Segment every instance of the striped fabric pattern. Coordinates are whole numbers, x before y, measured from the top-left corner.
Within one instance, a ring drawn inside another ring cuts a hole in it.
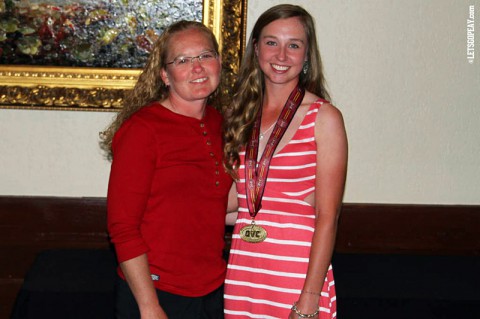
[[[310,106],[309,110],[291,141],[282,149],[277,151],[272,159],[262,203],[262,207],[255,219],[256,224],[265,228],[268,234],[267,239],[260,243],[246,243],[239,236],[240,229],[251,222],[246,203],[245,180],[241,178],[237,183],[239,206],[239,214],[234,229],[225,285],[225,319],[255,318],[268,319],[278,318],[287,319],[293,303],[298,300],[306,275],[315,219],[314,208],[303,200],[315,190],[316,148],[314,137],[314,126],[318,111],[324,101],[320,99]],[[323,287],[320,300],[320,319],[336,318],[336,297],[332,269],[330,265]],[[243,163],[244,153],[240,153],[242,161],[239,172],[241,177],[245,176]]]

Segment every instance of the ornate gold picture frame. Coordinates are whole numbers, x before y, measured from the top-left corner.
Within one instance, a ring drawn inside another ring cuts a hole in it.
[[[122,107],[123,98],[126,92],[133,87],[141,70],[137,69],[117,68],[65,67],[26,65],[0,65],[0,108],[16,109],[100,111],[115,111]],[[245,41],[246,13],[247,0],[203,0],[203,23],[212,29],[218,40],[222,57],[224,73],[222,80],[222,85],[227,88],[232,87],[237,73]]]

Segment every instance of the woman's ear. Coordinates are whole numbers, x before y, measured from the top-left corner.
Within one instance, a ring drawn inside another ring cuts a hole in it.
[[[161,72],[161,76],[162,80],[165,84],[167,86],[171,85],[170,84],[167,72],[163,67],[160,72]]]

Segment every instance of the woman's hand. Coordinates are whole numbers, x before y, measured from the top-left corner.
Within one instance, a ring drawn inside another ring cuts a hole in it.
[[[141,319],[168,319],[168,317],[161,307],[158,304],[158,307],[153,307],[153,309],[143,309],[143,311],[141,311]]]
[[[320,296],[316,294],[306,293],[302,293],[299,297],[298,303],[297,301],[296,304],[296,310],[302,314],[307,315],[314,314],[318,309],[318,305]],[[300,318],[293,309],[289,315],[289,319],[296,319]],[[315,316],[311,318],[318,318],[318,314]]]

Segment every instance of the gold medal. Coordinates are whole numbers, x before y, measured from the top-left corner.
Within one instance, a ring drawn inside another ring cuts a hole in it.
[[[252,222],[252,224],[251,225],[247,225],[241,228],[240,232],[240,236],[243,241],[251,243],[256,243],[263,242],[267,237],[267,231],[262,227]]]

